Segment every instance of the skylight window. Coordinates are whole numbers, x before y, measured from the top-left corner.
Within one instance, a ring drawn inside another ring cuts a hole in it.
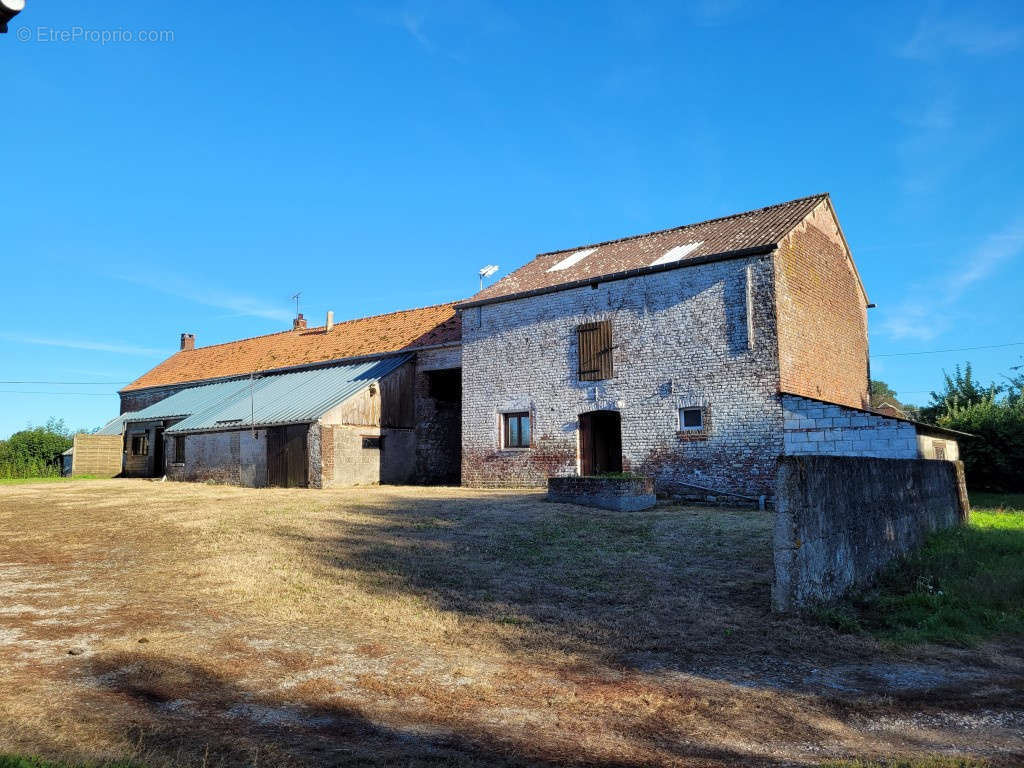
[[[673,247],[667,251],[660,257],[653,262],[650,266],[655,266],[675,262],[681,260],[700,247],[704,241],[695,242]]]
[[[569,268],[578,263],[597,250],[595,247],[574,252],[548,269],[547,272],[561,271]]]

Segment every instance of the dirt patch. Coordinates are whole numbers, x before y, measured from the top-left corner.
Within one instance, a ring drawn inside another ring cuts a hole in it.
[[[154,765],[482,764],[711,765],[796,765],[834,757],[936,754],[982,756],[1005,766],[1023,761],[1021,648],[996,642],[971,651],[924,647],[896,654],[872,641],[769,612],[770,516],[756,511],[661,506],[641,513],[614,513],[543,502],[539,494],[425,488],[375,488],[329,491],[257,490],[175,483],[97,482],[0,487],[0,751],[41,753],[61,758],[138,758]]]

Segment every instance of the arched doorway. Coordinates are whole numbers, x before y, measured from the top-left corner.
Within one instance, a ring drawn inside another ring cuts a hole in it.
[[[622,471],[621,430],[621,417],[619,412],[601,410],[584,413],[579,415],[580,431],[580,443],[581,475],[595,475]]]

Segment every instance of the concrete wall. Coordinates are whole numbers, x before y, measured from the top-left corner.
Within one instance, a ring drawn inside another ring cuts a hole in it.
[[[414,430],[342,425],[321,425],[322,439],[331,441],[331,450],[323,453],[330,456],[330,462],[325,461],[323,469],[323,487],[339,487],[380,483],[401,484],[412,482],[415,471],[416,436]],[[363,448],[363,437],[380,437],[382,448]]]
[[[71,476],[80,476],[85,475],[103,477],[114,477],[122,473],[123,451],[123,439],[121,435],[94,435],[79,433],[74,436],[72,460],[70,471]]]
[[[166,473],[169,479],[198,482],[207,481],[264,488],[267,484],[266,430],[257,429],[254,434],[248,430],[190,434],[185,436],[185,463],[175,463],[174,435],[165,435]]]
[[[785,612],[838,598],[852,586],[869,582],[887,563],[919,546],[929,533],[959,524],[967,519],[968,505],[962,465],[958,462],[823,456],[781,457],[776,480],[776,517],[774,537],[774,578],[772,596],[774,610]]]
[[[621,412],[624,468],[653,476],[660,491],[687,482],[753,495],[771,493],[776,458],[782,451],[782,407],[779,399],[772,260],[768,256],[707,264],[468,309],[463,312],[462,480],[465,485],[544,485],[548,476],[578,472],[578,418],[581,413],[604,408]],[[600,382],[579,382],[576,326],[601,319],[612,322],[614,377]],[[533,447],[507,452],[499,447],[499,415],[503,410],[529,410],[533,419]],[[701,436],[679,432],[678,408],[693,405],[706,406],[711,427]]]
[[[784,454],[789,455],[831,455],[885,458],[919,458],[916,426],[907,422],[838,405],[830,404],[793,395],[782,395],[784,414]]]

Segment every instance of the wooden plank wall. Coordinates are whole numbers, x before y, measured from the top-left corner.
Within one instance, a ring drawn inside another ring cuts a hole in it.
[[[325,416],[325,422],[345,425],[390,427],[395,428],[412,428],[414,424],[414,363],[410,361],[389,374],[372,387],[365,389],[349,399]]]
[[[123,440],[122,435],[92,435],[81,433],[74,435],[72,469],[72,477],[86,475],[104,477],[114,477],[120,474],[122,470]]]

